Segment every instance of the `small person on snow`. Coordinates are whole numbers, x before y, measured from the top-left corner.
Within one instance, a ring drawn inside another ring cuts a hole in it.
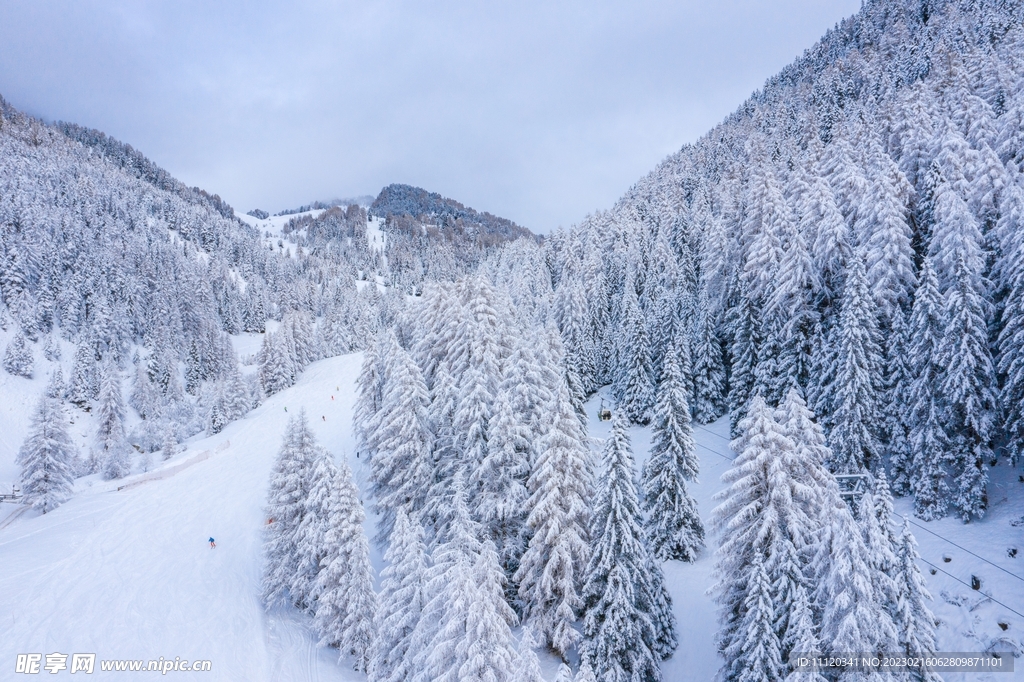
[[[215,539],[212,537],[209,538],[209,543],[211,548],[216,548]]]
[[[287,412],[287,408],[285,405],[284,410],[286,412]]]
[[[325,421],[326,421],[326,419],[324,415],[322,415],[322,420]]]

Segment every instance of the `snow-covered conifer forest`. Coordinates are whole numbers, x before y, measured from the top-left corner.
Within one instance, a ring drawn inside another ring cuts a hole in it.
[[[195,679],[539,682],[774,681],[855,679],[795,669],[793,654],[998,652],[1008,661],[1024,653],[1024,138],[1024,4],[1014,0],[865,0],[861,12],[839,24],[705,136],[667,158],[610,208],[542,238],[507,220],[418,188],[391,184],[375,198],[240,215],[216,195],[183,185],[132,147],[92,129],[33,119],[0,98],[0,630],[0,667],[29,651],[96,651],[99,657],[211,659],[214,670]],[[928,673],[882,679],[1011,679],[1003,673]]]

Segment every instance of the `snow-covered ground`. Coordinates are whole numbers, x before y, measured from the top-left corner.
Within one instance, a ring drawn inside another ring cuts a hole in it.
[[[337,664],[337,652],[317,649],[302,617],[287,609],[266,614],[259,599],[261,529],[265,521],[262,510],[271,466],[288,418],[305,406],[316,435],[338,457],[354,456],[350,433],[354,381],[361,359],[354,354],[321,362],[308,368],[296,386],[277,395],[212,438],[194,441],[170,465],[209,450],[212,455],[168,478],[117,491],[113,483],[96,483],[47,515],[25,514],[0,532],[0,660],[7,671],[19,653],[96,653],[99,659],[202,659],[213,661],[213,673],[194,673],[196,680],[343,680],[362,677]],[[216,550],[206,544],[211,535],[218,541]],[[179,679],[190,679],[194,674],[177,672]]]
[[[77,496],[50,514],[25,513],[10,518],[14,505],[4,504],[0,512],[0,670],[9,670],[18,653],[96,653],[99,659],[200,659],[212,661],[213,673],[173,673],[176,679],[231,680],[364,680],[332,651],[316,648],[305,617],[288,608],[266,613],[260,603],[261,535],[268,478],[288,418],[304,407],[319,439],[337,457],[347,457],[364,491],[368,470],[354,454],[351,418],[360,353],[321,361],[308,367],[298,382],[213,437],[192,439],[187,450],[160,467],[174,467],[174,474],[154,480],[151,472],[108,484],[93,477],[80,481]],[[1024,514],[1024,485],[1006,464],[992,470],[991,512],[983,521],[965,525],[952,518],[914,528],[924,558],[952,576],[925,573],[938,620],[940,648],[947,651],[975,651],[1004,636],[1019,648],[1024,616],[1024,579],[1024,537],[1009,521]],[[720,664],[712,643],[718,616],[708,590],[712,582],[713,552],[709,549],[695,564],[667,563],[665,571],[678,621],[679,649],[664,665],[665,680],[712,680]],[[2,374],[0,389],[5,397],[0,415],[0,470],[9,476],[25,427],[7,428],[27,416],[44,382],[20,380]],[[700,482],[691,488],[707,521],[721,474],[731,465],[727,419],[694,430],[701,461]],[[637,426],[630,431],[639,468],[646,457],[651,431]],[[947,681],[1024,679],[1024,673],[946,676]],[[595,440],[608,436],[610,423],[591,419],[590,434]],[[968,587],[973,574],[982,579],[981,592]],[[588,402],[588,413],[596,416],[600,395]],[[543,658],[545,672],[553,678],[554,659]],[[909,514],[909,501],[900,500],[896,511]],[[373,549],[374,568],[382,568],[380,553]],[[206,544],[211,535],[218,541],[216,550]],[[1010,547],[1019,547],[1017,558],[1007,556]],[[146,479],[119,492],[116,487]]]

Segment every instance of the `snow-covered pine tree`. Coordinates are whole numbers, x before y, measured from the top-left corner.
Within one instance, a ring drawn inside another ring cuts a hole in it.
[[[794,595],[792,609],[789,616],[789,626],[786,640],[781,643],[781,650],[790,652],[789,659],[782,658],[783,662],[787,664],[789,672],[785,678],[785,682],[827,682],[824,676],[814,671],[797,671],[792,660],[794,654],[806,655],[810,658],[821,655],[820,646],[816,632],[817,627],[814,621],[814,613],[808,591],[803,585],[799,585]]]
[[[74,468],[78,455],[67,429],[62,407],[58,400],[45,395],[40,400],[30,422],[29,432],[17,455],[16,463],[21,469],[20,484],[24,502],[45,514],[60,505],[72,495],[74,483]]]
[[[324,558],[333,548],[327,543],[326,538],[330,523],[331,507],[336,487],[337,468],[330,454],[323,447],[317,447],[314,452],[306,486],[307,492],[303,502],[302,516],[295,533],[296,564],[288,590],[293,603],[300,608],[316,614],[318,593],[316,586]]]
[[[467,472],[471,472],[483,465],[488,453],[487,433],[492,414],[494,398],[498,378],[496,363],[491,362],[489,367],[475,363],[469,366],[462,376],[460,394],[453,417],[453,427],[456,437],[455,442],[459,458],[466,468]],[[470,479],[468,492],[470,508],[476,508],[478,489]]]
[[[262,595],[267,608],[291,601],[289,589],[299,566],[298,531],[306,510],[305,502],[310,489],[310,477],[320,448],[310,429],[304,409],[298,414],[290,419],[284,435],[283,443],[271,474],[267,508],[268,522],[265,527],[264,548],[264,573],[262,583]]]
[[[760,326],[756,317],[757,313],[752,303],[741,288],[736,294],[736,300],[727,313],[728,336],[731,340],[730,350],[731,372],[729,383],[728,400],[730,415],[731,432],[736,436],[739,432],[739,423],[746,414],[748,403],[753,396],[755,373],[758,362],[759,332]]]
[[[145,363],[139,362],[136,367],[136,371],[129,397],[129,404],[145,419],[153,418],[159,414],[163,397],[151,381]]]
[[[823,650],[829,652],[851,652],[884,653],[896,639],[895,627],[872,581],[873,576],[861,530],[847,506],[840,502],[831,507],[832,522],[825,526],[822,540],[818,546],[815,561],[816,572],[818,576],[816,603],[821,605],[820,641]]]
[[[428,413],[429,399],[419,368],[410,355],[395,343],[389,353],[388,379],[384,387],[381,406],[372,419],[373,430],[364,434],[364,447],[372,444],[374,455],[371,460],[371,491],[375,501],[375,508],[380,515],[378,540],[384,542],[390,533],[398,510],[403,509],[410,515],[419,513],[424,508],[433,479],[432,438]]]
[[[624,411],[634,423],[646,424],[650,419],[654,401],[654,388],[651,375],[650,347],[643,312],[640,308],[633,286],[628,280],[623,292],[622,309],[622,326],[619,344],[618,392],[620,400],[619,408]]]
[[[574,682],[597,682],[597,678],[591,666],[586,657],[582,657],[580,663],[579,668],[574,679]]]
[[[612,432],[605,446],[602,485],[596,501],[591,524],[592,552],[587,568],[583,592],[586,608],[583,627],[585,640],[581,654],[588,659],[599,678],[613,680],[661,680],[659,661],[670,654],[675,645],[674,624],[670,618],[667,622],[655,610],[655,590],[664,586],[650,572],[660,572],[660,565],[652,561],[644,541],[633,457],[627,431],[629,424],[628,418],[620,412],[613,422]],[[662,653],[663,642],[670,643],[669,651]]]
[[[355,671],[366,671],[371,658],[374,633],[374,615],[377,610],[377,598],[373,590],[373,570],[370,562],[368,541],[363,528],[365,515],[350,467],[344,460],[337,466],[327,510],[328,514],[324,541],[324,552],[314,586],[315,611],[313,624],[320,636],[320,644],[338,647],[342,657],[351,656]]]
[[[945,371],[940,362],[939,351],[944,337],[945,315],[936,275],[930,259],[926,258],[922,264],[910,322],[910,334],[912,341],[909,354],[911,366],[915,368],[911,391],[911,404],[905,407],[910,428],[910,444],[912,456],[912,469],[906,471],[894,470],[894,484],[902,489],[904,474],[908,477],[915,496],[915,514],[928,521],[945,515],[948,502],[948,488],[945,480],[946,438],[942,412],[944,399],[941,389]]]
[[[516,662],[510,626],[516,622],[515,614],[504,600],[504,577],[491,542],[478,540],[480,529],[470,517],[466,502],[462,475],[456,475],[453,488],[451,524],[444,539],[434,550],[427,583],[428,601],[413,634],[413,648],[416,653],[414,680],[456,682],[462,679],[485,679],[503,682],[511,679]]]
[[[1006,436],[1006,447],[1014,467],[1024,454],[1024,239],[1020,229],[1024,222],[1024,183],[1019,181],[1007,187],[1002,200],[1003,210],[996,227],[996,233],[1001,237],[1003,257],[1000,274],[1006,290],[1005,308],[1002,317],[1004,325],[998,336],[999,357],[998,370],[1003,379],[1000,403],[1004,412],[1002,425]],[[1024,107],[1018,113],[1024,113]]]
[[[945,312],[947,323],[943,340],[938,349],[939,363],[945,371],[941,391],[944,401],[943,422],[946,426],[949,460],[956,483],[952,503],[964,521],[982,517],[986,510],[987,461],[991,456],[990,442],[995,408],[995,375],[990,353],[982,298],[976,291],[965,259],[961,257],[956,262],[954,269],[954,285],[947,291]]]
[[[487,433],[487,455],[471,472],[470,482],[476,493],[473,506],[473,515],[482,525],[495,544],[503,567],[508,577],[514,576],[525,548],[523,542],[526,502],[530,498],[525,484],[530,471],[529,455],[531,431],[526,421],[530,416],[517,413],[513,408],[511,388],[504,380],[499,387]]]
[[[894,607],[897,639],[901,651],[911,656],[926,656],[935,653],[935,619],[927,604],[931,597],[925,585],[918,563],[920,556],[917,550],[917,543],[910,529],[908,521],[905,517],[898,547],[895,579],[898,599]],[[941,678],[932,673],[920,679],[930,682],[938,682]]]
[[[43,354],[46,359],[52,362],[57,362],[61,360],[62,354],[61,346],[59,336],[55,334],[49,334],[43,348]]]
[[[745,622],[751,568],[755,556],[760,556],[769,581],[775,634],[781,657],[786,660],[799,634],[792,630],[797,626],[793,619],[800,592],[810,584],[809,554],[823,517],[823,511],[833,496],[838,500],[838,488],[822,464],[830,455],[821,430],[794,387],[787,394],[780,408],[773,412],[759,396],[751,401],[747,416],[741,423],[741,435],[731,445],[738,454],[731,469],[722,476],[729,487],[717,496],[721,504],[713,511],[715,526],[728,532],[717,553],[715,597],[720,604],[722,627],[718,635],[719,646],[730,663],[721,672],[726,680],[738,679],[748,665],[744,660],[743,639],[738,629]]]
[[[60,401],[64,399],[66,390],[63,380],[63,374],[60,366],[58,364],[54,369],[49,378],[45,391],[45,396]]]
[[[228,422],[227,416],[224,411],[224,388],[223,383],[219,382],[216,386],[204,392],[204,397],[212,395],[207,418],[207,433],[211,435],[219,433]]]
[[[173,425],[169,424],[165,428],[161,452],[162,458],[164,461],[168,460],[176,454],[177,450],[177,442],[174,433]]]
[[[857,510],[857,519],[861,525],[865,550],[865,559],[870,575],[870,580],[878,605],[893,618],[895,605],[897,600],[897,588],[894,578],[897,560],[894,551],[891,525],[891,500],[884,499],[888,494],[888,488],[881,489],[880,484],[876,481],[875,489],[867,491],[861,498]],[[896,649],[895,629],[891,632],[884,632],[885,637],[877,642],[878,651],[892,651]]]
[[[233,421],[242,417],[252,408],[251,398],[248,387],[239,369],[237,359],[232,351],[231,357],[223,379],[223,389],[221,395],[221,410],[227,422]]]
[[[516,625],[518,620],[514,612],[505,600],[505,590],[506,578],[493,542],[485,539],[473,568],[473,575],[478,601],[470,610],[466,625],[468,647],[466,663],[458,669],[458,680],[492,680],[511,679],[521,663],[515,650],[510,627]]]
[[[863,207],[869,232],[859,238],[865,246],[866,261],[865,265],[869,289],[874,299],[875,307],[885,327],[908,305],[915,282],[911,224],[908,220],[908,206],[913,190],[903,173],[884,149],[874,134],[867,134],[868,148],[865,160],[869,184],[867,198],[871,205]]]
[[[574,680],[572,670],[568,663],[563,661],[559,665],[554,682],[573,682]]]
[[[33,375],[34,360],[31,348],[28,344],[24,333],[20,329],[11,342],[7,345],[3,359],[3,366],[6,372],[13,375],[31,379]]]
[[[775,606],[772,601],[771,587],[762,554],[754,553],[744,605],[744,613],[735,634],[737,649],[744,662],[743,667],[737,679],[741,682],[774,682],[782,679],[785,669],[780,653],[780,643],[775,628]]]
[[[367,671],[370,682],[402,682],[413,679],[413,660],[417,652],[412,647],[412,637],[426,605],[426,576],[428,561],[421,523],[400,508],[396,514],[394,528],[384,557],[386,565],[381,574],[381,587],[375,624],[375,635],[372,648],[373,654]]]
[[[884,382],[885,380],[883,420],[883,434],[889,457],[889,467],[893,474],[893,487],[898,495],[907,495],[911,490],[912,454],[910,439],[909,405],[912,401],[913,370],[909,353],[910,347],[909,324],[902,310],[897,310],[891,315],[889,333],[886,342]]]
[[[392,339],[386,336],[380,336],[367,345],[363,358],[360,375],[357,379],[357,396],[353,417],[353,426],[358,448],[367,454],[371,461],[376,448],[377,416],[382,407],[387,376],[388,352],[391,347]]]
[[[702,288],[697,299],[695,337],[692,356],[694,393],[693,408],[693,417],[698,423],[709,424],[723,414],[726,377],[721,345],[716,332],[714,320],[709,309],[707,290]]]
[[[779,404],[792,386],[805,386],[808,380],[813,333],[819,316],[812,303],[817,282],[804,233],[793,222],[785,222],[786,231],[781,235],[785,246],[782,260],[778,267],[778,280],[767,300],[762,315],[762,322],[772,334],[764,334],[768,346],[762,354],[764,360],[761,364],[770,367],[766,376],[758,382],[765,388],[763,396],[771,404]]]
[[[288,328],[282,328],[277,333],[267,332],[264,336],[259,355],[259,367],[258,371],[261,385],[265,394],[269,396],[292,385],[296,374],[294,360],[291,356],[292,350],[287,338]]]
[[[856,254],[850,261],[846,277],[839,333],[839,350],[832,389],[835,394],[835,411],[831,419],[832,429],[829,435],[833,456],[830,466],[836,473],[855,473],[876,466],[881,453],[876,434],[880,407],[878,390],[881,386],[882,359],[878,342],[877,318],[865,273],[862,255]]]
[[[71,375],[68,388],[68,401],[82,408],[97,395],[96,362],[94,347],[86,342],[81,342],[76,347]]]
[[[577,642],[578,634],[573,626],[583,603],[579,595],[585,569],[590,558],[588,525],[591,473],[587,460],[589,455],[563,381],[552,404],[548,430],[538,445],[538,457],[527,483],[530,496],[526,504],[528,543],[515,578],[519,585],[519,597],[523,606],[523,619],[558,652],[563,655]]]
[[[557,290],[554,310],[565,349],[566,363],[567,370],[575,372],[585,393],[593,391],[597,387],[595,349],[590,327],[589,310],[584,281],[581,277],[575,276],[563,281]]]
[[[202,353],[198,338],[193,337],[185,356],[185,391],[190,395],[198,395],[204,376],[202,365]],[[257,355],[257,364],[262,368],[265,363],[270,341],[265,336],[261,344],[261,348]]]
[[[535,650],[539,644],[530,626],[524,626],[522,630],[518,650],[518,661],[515,673],[512,678],[513,682],[544,682],[544,678],[540,668],[539,660]],[[571,671],[569,677],[571,682]]]
[[[704,528],[699,516],[696,503],[687,491],[686,481],[695,482],[700,464],[696,456],[686,392],[675,349],[670,349],[663,365],[663,375],[659,387],[653,422],[652,449],[648,460],[643,468],[644,505],[647,516],[645,531],[652,553],[661,561],[674,560],[693,562],[704,545]]]
[[[123,477],[129,474],[131,469],[131,448],[127,441],[124,425],[125,407],[122,395],[120,372],[112,361],[108,361],[102,368],[97,421],[97,448],[104,477],[109,480]]]

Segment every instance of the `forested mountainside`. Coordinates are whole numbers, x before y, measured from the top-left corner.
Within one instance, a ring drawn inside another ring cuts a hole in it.
[[[370,207],[370,213],[388,218],[407,216],[427,226],[432,226],[439,230],[449,230],[481,241],[486,244],[512,240],[522,237],[534,237],[529,230],[507,219],[498,217],[486,212],[479,212],[454,200],[420,188],[399,184],[392,184],[383,189]]]
[[[461,203],[415,187],[393,184],[384,188],[369,208],[369,215],[383,221],[383,244],[371,244],[372,250],[346,256],[349,261],[357,263],[363,272],[377,272],[389,284],[407,291],[420,291],[425,281],[451,281],[474,272],[483,261],[499,252],[502,246],[520,239],[537,240],[530,231],[506,219],[465,207]],[[367,211],[357,206],[331,206],[318,202],[313,207],[328,209],[316,216],[305,214],[292,219],[283,229],[286,235],[308,228],[305,233],[293,235],[292,241],[317,254],[334,248],[350,253],[352,240],[358,245],[365,241]]]
[[[66,389],[69,400],[86,408],[99,398],[105,374],[130,375],[133,404],[147,423],[132,441],[141,447],[158,448],[168,430],[181,438],[241,414],[264,395],[290,384],[303,365],[320,357],[365,348],[377,330],[390,326],[404,295],[387,286],[393,282],[420,286],[433,279],[453,279],[480,260],[483,247],[450,240],[441,248],[452,267],[431,267],[390,277],[389,259],[398,271],[404,251],[389,240],[391,251],[367,242],[367,211],[355,205],[299,215],[277,236],[241,221],[221,198],[182,184],[134,149],[97,131],[66,123],[49,125],[24,115],[0,99],[0,326],[14,333],[4,358],[8,373],[31,377],[34,358],[42,348],[47,362],[59,359],[61,339],[76,346]],[[283,350],[260,353],[262,385],[243,388],[228,335],[266,330],[267,320],[283,324]],[[378,280],[386,286],[356,287],[357,278]],[[296,345],[292,332],[312,336]],[[232,403],[216,414],[215,404]],[[296,243],[286,249],[282,236]]]
[[[919,516],[933,519],[952,511],[967,521],[985,514],[987,469],[1002,455],[1017,459],[1024,448],[1024,290],[1021,221],[1024,214],[1024,4],[997,0],[870,0],[705,136],[667,159],[626,193],[616,206],[550,238],[550,259],[570,363],[588,390],[609,381],[634,420],[648,421],[662,358],[676,330],[684,330],[693,353],[693,413],[704,423],[730,410],[735,427],[754,395],[777,405],[789,387],[797,385],[829,434],[834,472],[886,469],[898,494],[914,494]]]

